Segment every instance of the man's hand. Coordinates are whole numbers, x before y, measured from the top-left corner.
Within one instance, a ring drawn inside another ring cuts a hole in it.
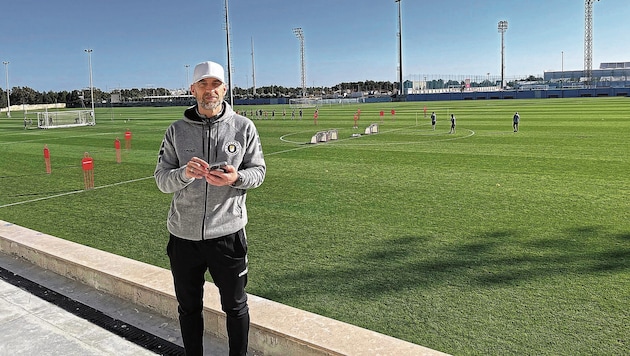
[[[233,184],[237,181],[238,177],[237,171],[235,167],[231,165],[222,166],[222,170],[210,170],[206,172],[205,177],[207,183],[216,186],[229,186]]]
[[[185,174],[187,178],[192,178],[199,179],[204,178],[207,172],[209,165],[207,162],[202,159],[197,157],[193,157],[186,165]]]

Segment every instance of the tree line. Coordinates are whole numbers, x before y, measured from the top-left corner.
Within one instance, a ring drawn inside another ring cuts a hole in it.
[[[65,103],[67,107],[75,107],[90,106],[92,94],[89,89],[66,91],[51,91],[41,92],[26,86],[24,87],[16,86],[11,89],[9,98],[11,105],[36,104],[46,104]],[[116,89],[106,92],[98,88],[93,88],[94,102],[98,104],[110,103],[112,94],[119,94],[120,101],[138,101],[151,96],[167,96],[189,94],[182,90],[175,92],[165,88],[148,88]],[[392,91],[395,85],[391,82],[381,81],[368,81],[340,83],[332,87],[306,87],[307,93],[316,95],[336,92],[357,91]],[[258,97],[300,97],[302,93],[302,88],[273,85],[256,88],[255,95],[253,87],[245,88],[237,87],[233,88],[232,92],[235,98]],[[1,90],[0,95],[0,108],[5,108],[7,104],[6,90]]]
[[[91,100],[92,94],[90,89],[54,92],[56,91],[40,92],[28,87],[12,87],[9,98],[11,105],[34,104],[48,104],[65,103],[67,107],[79,107],[91,105]],[[138,100],[146,96],[161,95],[171,95],[171,91],[167,89],[163,88],[125,89],[105,92],[97,88],[93,88],[94,103],[109,103],[112,93],[120,93],[123,100],[130,101]],[[7,106],[6,90],[0,93],[0,107],[3,108]]]
[[[10,91],[10,105],[35,104],[46,104],[65,103],[67,107],[82,107],[91,105],[91,93],[89,89],[56,92],[54,91],[40,92],[28,87],[13,87]],[[381,92],[392,93],[398,84],[387,81],[379,81],[365,80],[367,81],[343,82],[331,87],[307,87],[306,90],[309,95],[323,95],[336,93],[361,92]],[[128,102],[139,101],[146,97],[153,96],[166,96],[188,94],[181,90],[175,93],[171,90],[164,88],[152,88],[114,89],[109,92],[105,92],[98,88],[93,89],[94,100],[95,104],[105,104],[110,102],[112,94],[119,94],[120,100]],[[231,90],[235,98],[268,97],[289,97],[293,98],[302,96],[302,88],[271,85],[257,88],[254,94],[254,87],[244,88],[236,87]],[[452,86],[462,85],[465,83],[451,80],[447,81],[440,79],[427,82],[427,88],[432,89],[446,88]],[[6,90],[1,90],[0,95],[0,108],[5,108],[7,104]],[[488,82],[471,83],[471,86],[489,86],[495,84]],[[542,78],[531,76],[523,80],[542,80]]]

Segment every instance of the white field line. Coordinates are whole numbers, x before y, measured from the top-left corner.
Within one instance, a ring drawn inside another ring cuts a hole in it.
[[[301,142],[293,142],[285,139],[286,137],[298,133],[292,133],[281,136],[280,140],[284,142],[300,144],[300,146],[285,150],[268,153],[264,156],[270,156],[308,148],[321,147],[326,146],[321,144],[308,144]],[[77,190],[44,197],[6,204],[0,206],[2,208],[36,202],[84,192],[87,190]],[[96,187],[93,189],[99,189],[108,188],[124,184],[132,183],[154,178],[152,176],[145,177]],[[469,133],[469,135],[449,138],[446,138],[439,141],[443,141],[467,138],[472,136],[476,133],[472,130],[466,129]],[[357,137],[349,137],[331,142],[331,144],[359,139],[363,137],[367,137],[370,135],[364,135]],[[391,145],[406,144],[411,144],[428,143],[426,142],[410,141],[412,142],[401,142],[391,143]],[[380,143],[358,143],[355,145],[362,145],[366,146],[371,145],[380,145],[378,146],[389,145],[389,144]],[[383,131],[380,133],[385,133],[408,129],[409,128],[402,128]],[[91,134],[94,135],[108,135],[113,133],[100,133],[98,134]],[[72,137],[91,136],[89,135],[82,135],[80,136],[74,136]],[[30,142],[37,141],[41,141],[39,140],[33,140]],[[437,141],[429,141],[433,143]]]
[[[376,145],[380,146],[395,145],[425,144],[439,142],[456,140],[468,138],[476,134],[474,131],[469,129],[460,129],[468,132],[468,134],[464,136],[456,136],[454,137],[445,132],[440,132],[430,131],[426,134],[420,134],[416,136],[445,136],[441,139],[428,141],[410,141],[385,143],[381,142],[375,143],[355,143],[355,142],[348,144],[346,141],[359,139],[381,134],[410,129],[417,126],[416,125],[404,128],[398,128],[385,131],[380,131],[379,133],[370,135],[363,135],[355,137],[350,137],[324,143],[313,144],[288,140],[286,137],[305,132],[304,131],[286,134],[280,137],[280,140],[287,143],[292,143],[302,145],[299,147],[283,151],[275,152],[278,153],[283,153],[306,148],[329,145],[340,145],[347,146],[351,145],[358,146],[365,146]]]
[[[468,134],[464,136],[451,136],[447,133],[439,134],[418,135],[421,136],[443,136],[443,138],[435,140],[427,141],[415,141],[395,142],[391,142],[385,143],[381,142],[367,143],[346,143],[340,144],[345,147],[348,146],[376,146],[374,145],[383,146],[405,145],[424,144],[431,144],[437,142],[441,142],[465,139],[475,135],[475,131],[468,129],[460,129],[468,132]],[[389,132],[395,131],[401,129],[386,131]]]
[[[0,208],[2,208],[19,205],[50,199],[84,192],[87,190],[75,190],[77,191],[72,191],[39,198],[18,202],[11,203],[3,205],[0,205]],[[131,183],[153,178],[153,175],[148,177],[141,178],[110,184],[108,185],[98,186],[93,189],[100,189],[107,188],[119,185]]]

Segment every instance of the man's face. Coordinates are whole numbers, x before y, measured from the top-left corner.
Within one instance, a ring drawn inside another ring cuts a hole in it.
[[[224,99],[226,92],[226,86],[220,80],[213,78],[205,78],[191,85],[191,91],[195,97],[199,106],[200,107],[205,110],[210,110],[214,111],[215,109],[219,108]]]

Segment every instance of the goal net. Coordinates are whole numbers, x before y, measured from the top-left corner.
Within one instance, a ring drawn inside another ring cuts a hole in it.
[[[298,98],[296,99],[289,99],[289,104],[290,108],[294,109],[307,108],[319,107],[321,100],[320,98]]]
[[[330,106],[335,105],[348,105],[352,104],[363,103],[365,102],[365,98],[361,97],[359,98],[346,98],[326,99],[322,99],[320,103],[320,105],[326,105]]]
[[[72,111],[37,112],[37,119],[38,127],[43,129],[67,127],[90,126],[96,125],[93,113],[91,110],[74,110]]]

